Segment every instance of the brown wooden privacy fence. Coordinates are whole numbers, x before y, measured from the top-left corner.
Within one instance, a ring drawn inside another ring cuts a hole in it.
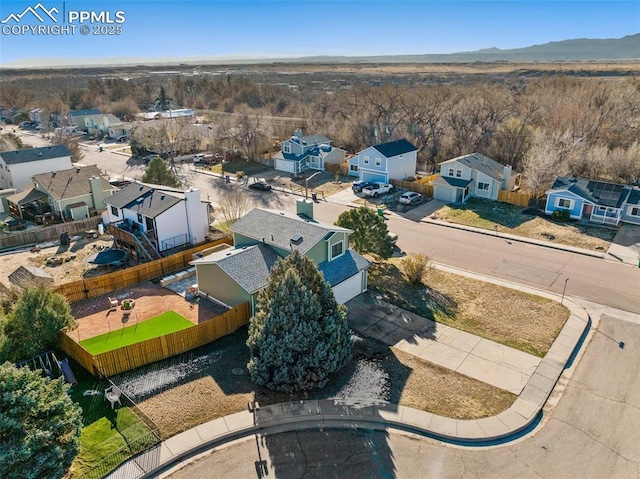
[[[39,227],[32,230],[18,233],[9,233],[0,235],[0,249],[9,248],[55,240],[59,240],[61,234],[65,232],[72,236],[77,234],[81,234],[88,230],[95,229],[102,220],[101,216],[94,216],[86,219],[44,227]]]
[[[498,201],[512,204],[524,207],[528,207],[530,200],[535,196],[532,194],[506,191],[501,189],[498,193]]]
[[[88,371],[95,376],[110,376],[124,372],[183,353],[209,343],[234,332],[242,326],[248,324],[250,315],[249,302],[241,304],[214,318],[201,324],[157,338],[147,340],[93,356],[66,333],[60,334],[60,346],[63,351],[74,359]]]
[[[423,177],[416,181],[421,184],[426,184],[430,183],[434,180],[440,176],[439,172],[435,174],[431,175],[424,177]]]
[[[115,272],[95,277],[87,278],[55,286],[52,290],[65,296],[70,303],[110,293],[116,290],[176,272],[186,267],[193,259],[192,254],[224,243],[232,245],[232,240],[229,236],[215,241],[203,244],[185,251],[157,260]]]
[[[425,184],[414,181],[414,182],[403,181],[391,179],[391,183],[394,187],[399,188],[407,189],[411,191],[417,192],[425,196],[429,197],[433,196],[433,186],[429,184]]]

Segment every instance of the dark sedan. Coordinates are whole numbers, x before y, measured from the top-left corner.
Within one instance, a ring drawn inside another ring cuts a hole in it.
[[[273,188],[269,184],[262,182],[256,182],[250,184],[248,188],[261,191],[269,191]]]

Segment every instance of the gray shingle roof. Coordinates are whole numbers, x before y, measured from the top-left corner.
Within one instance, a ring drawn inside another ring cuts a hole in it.
[[[455,161],[470,168],[478,171],[490,177],[499,182],[502,182],[503,176],[504,166],[492,159],[478,153],[473,153],[471,154],[461,156],[447,161]]]
[[[49,196],[57,200],[73,198],[90,194],[91,190],[90,178],[95,177],[101,177],[102,191],[109,191],[115,189],[101,175],[100,169],[95,165],[88,165],[90,166],[79,167],[48,173],[44,173],[32,176],[35,181],[44,187]],[[101,207],[101,205],[96,205],[96,208]]]
[[[61,157],[70,156],[69,150],[63,145],[53,145],[55,146],[42,147],[0,152],[0,156],[4,162],[9,165],[44,160]]]
[[[12,203],[21,206],[28,204],[36,200],[47,196],[45,193],[39,190],[32,188],[32,189],[23,191],[7,197],[7,200]]]
[[[439,176],[431,183],[434,185],[439,185],[452,186],[458,188],[464,188],[468,186],[471,182],[471,180],[465,180],[457,178]]]
[[[339,284],[352,276],[358,272],[370,267],[371,263],[359,254],[352,250],[347,250],[343,255],[333,261],[321,263],[318,267],[327,282],[333,287]]]
[[[92,115],[101,114],[100,110],[96,108],[91,108],[93,109],[75,110],[68,113],[73,117]]]
[[[105,200],[106,205],[127,209],[148,217],[154,218],[183,200],[174,190],[170,191],[164,191],[160,189],[152,188],[146,185],[138,183],[133,183],[121,189]]]
[[[551,188],[552,191],[569,191],[578,196],[588,201],[601,206],[621,208],[632,191],[630,186],[619,184],[578,178],[564,177],[558,177],[555,181]]]
[[[351,230],[317,222],[306,217],[278,211],[256,208],[232,225],[231,231],[260,241],[264,239],[264,243],[289,251],[291,250],[291,240],[296,234],[303,238],[295,244],[295,248],[299,250],[301,254],[306,254],[311,248],[325,237],[328,232],[337,231],[351,233]]]
[[[265,287],[267,283],[270,271],[273,266],[279,258],[276,252],[268,246],[262,243],[257,245],[236,249],[228,249],[218,252],[213,253],[203,258],[191,262],[192,265],[203,264],[210,264],[215,263],[246,291],[251,294]]]
[[[417,150],[417,148],[405,139],[398,140],[381,144],[375,145],[373,147],[387,158],[389,158]]]

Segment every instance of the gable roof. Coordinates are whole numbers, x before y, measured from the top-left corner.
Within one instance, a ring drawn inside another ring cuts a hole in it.
[[[101,114],[101,113],[100,109],[96,108],[90,108],[92,109],[88,109],[69,111],[69,115],[73,117]]]
[[[37,200],[41,198],[47,197],[46,193],[34,188],[23,191],[10,196],[6,197],[7,201],[19,206],[23,206]]]
[[[456,162],[482,173],[499,182],[502,182],[503,178],[504,166],[496,161],[479,153],[474,153],[465,155],[448,160],[441,163],[441,166],[450,162]]]
[[[578,178],[566,177],[558,177],[555,181],[551,188],[547,193],[551,193],[563,191],[568,191],[596,205],[617,208],[621,208],[633,190],[629,186],[620,184]]]
[[[361,271],[371,266],[370,262],[362,256],[349,248],[342,256],[331,261],[321,263],[318,267],[325,279],[332,287],[337,285]]]
[[[261,243],[256,245],[235,249],[227,249],[213,253],[202,258],[191,262],[190,265],[209,264],[216,264],[246,291],[251,294],[260,290],[266,286],[268,281],[270,270],[280,257],[273,249]]]
[[[152,187],[146,184],[138,183],[131,183],[104,200],[106,204],[118,208],[127,209],[151,218],[155,218],[175,205],[184,200],[182,193],[174,189],[164,189]]]
[[[65,145],[53,145],[53,146],[34,148],[0,152],[0,156],[5,163],[5,164],[10,165],[50,159],[68,156],[71,154]]]
[[[455,178],[439,176],[431,183],[434,185],[452,186],[458,188],[466,188],[471,182],[471,180],[464,180],[459,178]]]
[[[387,158],[389,158],[417,150],[417,148],[405,139],[398,140],[381,144],[375,145],[373,147]]]
[[[316,134],[314,135],[310,135],[299,137],[295,136],[295,135],[291,137],[289,141],[295,142],[304,146],[326,144],[330,144],[332,140],[323,135]]]
[[[272,158],[279,159],[285,159],[291,161],[300,161],[305,158],[309,156],[316,156],[323,157],[327,154],[338,148],[330,145],[326,143],[324,143],[314,146],[306,151],[302,154],[298,155],[293,153],[285,153],[281,151],[277,152]]]
[[[46,191],[48,195],[56,200],[62,200],[91,194],[91,189],[90,178],[97,177],[101,178],[102,191],[108,191],[116,189],[103,178],[102,178],[100,169],[95,165],[88,165],[90,166],[79,167],[47,173],[38,174],[32,177],[34,181],[41,185]]]
[[[334,232],[340,232],[351,233],[352,231],[341,227],[320,223],[303,215],[297,215],[280,211],[255,208],[231,226],[230,231],[254,239],[284,250],[290,251],[293,245],[301,254],[305,254],[329,233]],[[302,238],[293,244],[292,240],[297,235]]]

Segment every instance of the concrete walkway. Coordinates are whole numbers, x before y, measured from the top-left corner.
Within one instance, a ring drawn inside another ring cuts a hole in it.
[[[391,346],[430,362],[516,394],[520,394],[541,362],[540,358],[460,330],[424,318],[383,301],[369,293],[358,296],[348,303],[349,317],[349,325],[360,335],[373,338]]]
[[[496,416],[474,420],[458,420],[435,415],[427,412],[379,401],[351,399],[347,400],[304,401],[261,407],[254,415],[245,411],[211,421],[172,437],[155,448],[127,461],[107,477],[120,478],[162,477],[214,447],[254,434],[272,434],[285,431],[321,428],[360,428],[385,430],[391,428],[412,432],[442,440],[471,445],[485,444],[514,438],[535,423],[564,369],[578,352],[591,326],[591,319],[584,308],[571,298],[565,296],[563,304],[570,310],[570,316],[545,357],[540,361],[511,407]],[[437,268],[559,301],[559,296],[536,289],[446,266],[435,264]],[[442,344],[454,342],[455,333],[449,332],[441,334]],[[407,341],[408,346],[414,344],[405,338],[397,338],[396,342]],[[398,318],[407,317],[396,311]],[[478,365],[482,364],[482,358],[478,356]],[[433,339],[437,342],[438,335],[434,334]],[[469,352],[466,356],[475,356]]]

